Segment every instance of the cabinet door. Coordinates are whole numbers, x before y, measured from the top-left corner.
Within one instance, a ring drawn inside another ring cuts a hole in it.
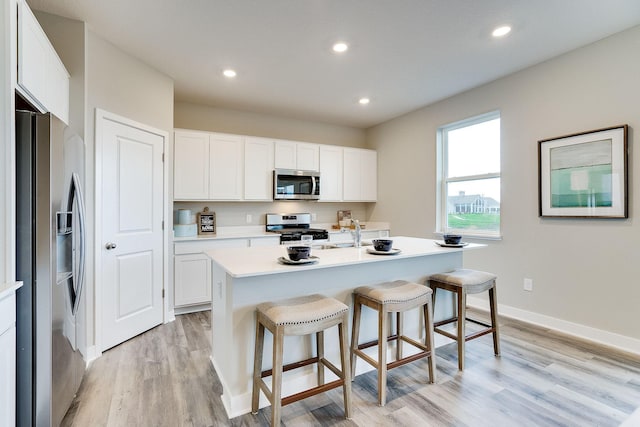
[[[15,392],[16,370],[16,327],[12,327],[0,336],[0,426],[11,426],[15,425]]]
[[[324,145],[319,148],[321,183],[320,184],[320,201],[341,201],[343,197],[343,147]]]
[[[344,148],[344,170],[343,197],[344,201],[375,201],[377,198],[377,153],[372,150],[349,148]]]
[[[175,131],[174,136],[174,199],[179,200],[207,200],[209,197],[209,137],[207,133]]]
[[[176,255],[174,258],[174,273],[175,277],[174,288],[174,302],[176,307],[189,305],[211,303],[211,261],[205,254],[190,254],[188,255]]]
[[[302,170],[313,171],[319,171],[319,144],[300,143],[296,143],[296,169]]]
[[[361,150],[361,200],[366,201],[377,201],[377,152],[372,150]]]
[[[360,150],[349,148],[344,148],[343,165],[343,197],[344,201],[361,201],[361,169],[362,167],[360,159]]]
[[[296,142],[279,140],[275,142],[275,148],[274,167],[280,169],[297,169],[297,149]]]
[[[245,137],[244,160],[244,200],[262,200],[269,201],[273,199],[273,181],[274,159],[274,142],[268,139],[252,137]]]
[[[243,155],[244,149],[242,137],[237,135],[213,134],[210,137],[209,166],[209,199],[214,200],[241,200],[243,193],[243,186],[244,166]]]
[[[20,0],[18,4],[18,84],[42,110],[52,112],[64,122],[68,124],[69,106],[69,75],[50,42],[33,14],[24,0]]]

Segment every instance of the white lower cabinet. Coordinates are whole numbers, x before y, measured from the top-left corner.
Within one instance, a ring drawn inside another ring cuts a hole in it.
[[[15,317],[15,293],[0,299],[0,426],[12,426],[15,422],[15,392],[16,370],[16,340]]]
[[[268,237],[200,240],[187,240],[174,242],[174,308],[182,312],[210,309],[211,299],[211,291],[212,285],[211,260],[203,253],[207,250],[225,248],[233,248],[255,246],[279,245],[279,236]]]
[[[210,264],[211,260],[205,254],[189,254],[187,255],[176,255],[174,259],[175,289],[175,306],[186,306],[211,302],[211,268]]]

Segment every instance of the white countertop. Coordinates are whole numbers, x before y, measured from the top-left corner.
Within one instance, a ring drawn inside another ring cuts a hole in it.
[[[402,251],[395,255],[377,255],[368,253],[367,249],[374,249],[370,246],[358,248],[341,248],[325,249],[313,248],[311,255],[318,257],[318,262],[313,264],[295,265],[285,265],[278,262],[278,257],[287,257],[286,246],[213,249],[203,252],[225,270],[232,277],[245,277],[296,272],[302,270],[311,270],[357,264],[394,261],[400,259],[442,254],[449,252],[455,252],[487,246],[482,244],[470,244],[463,248],[446,248],[438,246],[435,240],[400,236],[390,238],[394,240],[393,247]]]
[[[2,299],[6,296],[10,295],[23,285],[23,282],[19,281],[20,282],[7,283],[3,283],[5,284],[0,283],[0,299]]]

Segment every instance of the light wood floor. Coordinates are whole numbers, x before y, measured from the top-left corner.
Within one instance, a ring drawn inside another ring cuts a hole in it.
[[[507,319],[501,319],[501,358],[493,357],[490,335],[468,342],[465,372],[457,372],[455,343],[437,349],[437,384],[427,384],[426,363],[424,359],[390,371],[388,382],[388,404],[379,408],[376,403],[376,377],[374,371],[358,376],[353,383],[353,416],[351,420],[343,420],[342,395],[339,389],[284,407],[281,420],[285,426],[518,426],[617,426],[640,405],[640,358],[577,340],[546,330]],[[87,371],[79,392],[62,426],[268,426],[270,410],[266,407],[256,416],[249,414],[228,421],[220,399],[221,385],[208,359],[210,352],[210,322],[208,312],[177,316],[177,321],[153,329],[104,353]]]

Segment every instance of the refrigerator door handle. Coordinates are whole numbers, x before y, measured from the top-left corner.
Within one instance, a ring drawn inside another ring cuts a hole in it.
[[[79,239],[78,237],[79,249],[77,271],[77,285],[75,291],[75,299],[72,310],[72,314],[75,315],[79,307],[81,297],[85,279],[86,242],[86,229],[85,206],[80,181],[78,174],[74,172],[72,175],[72,188],[68,203],[68,208],[71,212],[73,209],[73,201],[76,200],[77,206]]]

